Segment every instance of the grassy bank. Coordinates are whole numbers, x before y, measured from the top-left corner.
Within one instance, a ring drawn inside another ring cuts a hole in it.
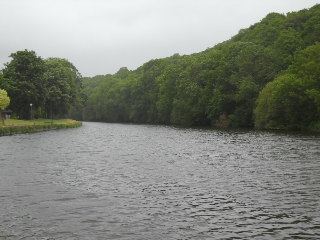
[[[78,127],[82,125],[82,123],[74,120],[68,119],[63,119],[55,120],[47,119],[25,120],[17,120],[12,119],[8,120],[5,120],[3,125],[0,121],[0,136],[11,135],[15,134],[26,133],[44,131],[55,129],[67,128],[71,128]]]

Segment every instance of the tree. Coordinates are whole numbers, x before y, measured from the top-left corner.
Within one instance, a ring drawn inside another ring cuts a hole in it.
[[[162,123],[169,124],[171,120],[171,115],[173,104],[173,99],[176,94],[175,83],[176,85],[176,80],[179,76],[180,71],[179,73],[177,66],[173,65],[171,65],[166,69],[162,75],[157,78],[157,83],[159,87],[158,99],[156,103],[157,109],[158,119],[160,123]]]
[[[13,97],[10,105],[12,110],[18,114],[20,118],[28,119],[29,115],[29,104],[32,103],[37,114],[41,114],[44,108],[44,104],[46,95],[46,83],[43,77],[43,74],[45,70],[44,62],[42,58],[36,55],[34,51],[23,50],[25,51],[19,51],[10,55],[12,59],[9,63],[5,64],[5,68],[3,70],[3,76],[5,79],[6,83],[4,84],[9,95]]]
[[[315,107],[312,100],[306,93],[306,88],[302,79],[293,74],[284,74],[275,79],[274,81],[269,83],[262,91],[257,101],[257,107],[255,111],[255,124],[257,128],[274,129],[291,129],[296,130],[307,129],[309,125],[315,117],[314,114]]]
[[[250,27],[251,32],[250,30],[242,39],[244,41],[252,41],[260,44],[264,46],[272,45],[277,38],[281,30],[281,26],[285,24],[286,20],[286,19],[285,15],[277,13],[269,13],[265,18],[261,20],[261,22]]]
[[[73,104],[75,104],[80,93],[81,85],[81,76],[77,69],[68,61],[64,59],[55,58],[51,58],[47,60],[46,59],[45,64],[46,70],[43,76],[45,80],[46,84],[46,99],[45,104],[47,113],[51,118],[53,114],[62,116],[68,113],[71,108]]]
[[[2,118],[1,110],[3,110],[9,105],[10,101],[10,100],[9,96],[8,96],[6,91],[2,89],[0,89],[0,119],[2,119],[3,124],[4,122]]]
[[[206,112],[207,98],[207,94],[205,94],[205,90],[206,82],[201,73],[203,66],[202,62],[200,61],[201,57],[190,56],[187,61],[183,61],[188,63],[187,67],[183,69],[176,81],[176,94],[173,100],[171,118],[171,122],[175,124],[186,126],[205,125],[207,120]]]
[[[316,126],[320,126],[320,70],[320,42],[301,51],[296,54],[294,62],[287,71],[287,73],[281,75],[267,85],[261,92],[257,100],[257,106],[255,112],[255,127],[260,128],[298,129],[311,129],[316,130]]]
[[[306,43],[309,45],[313,44],[320,41],[320,4],[318,4],[311,8],[310,11],[311,12],[310,17],[304,24],[304,30],[302,34],[303,38],[304,38]]]
[[[2,89],[0,89],[0,109],[3,110],[9,105],[10,101],[10,99],[6,91]]]

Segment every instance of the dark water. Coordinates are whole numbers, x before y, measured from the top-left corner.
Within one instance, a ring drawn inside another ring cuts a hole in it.
[[[209,130],[181,129],[158,126],[130,125],[95,123],[84,123],[82,128],[12,136],[0,138],[0,239],[123,239],[304,239],[320,239],[320,136],[312,136],[249,132],[229,132]]]

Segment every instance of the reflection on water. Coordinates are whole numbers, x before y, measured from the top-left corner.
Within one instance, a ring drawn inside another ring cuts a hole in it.
[[[169,239],[318,239],[320,235],[320,137],[254,132],[230,132],[207,130],[181,129],[159,126],[131,125],[96,123],[85,123],[81,128],[12,136],[0,138],[0,239]]]

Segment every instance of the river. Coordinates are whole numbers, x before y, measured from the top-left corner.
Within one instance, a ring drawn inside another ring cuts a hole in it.
[[[202,129],[186,129],[162,126],[96,123],[85,122],[81,128],[0,137],[0,239],[14,240],[19,239],[51,240],[106,239],[148,240],[159,239],[315,239],[320,239],[320,137],[312,135],[275,133],[248,131],[225,131]]]

